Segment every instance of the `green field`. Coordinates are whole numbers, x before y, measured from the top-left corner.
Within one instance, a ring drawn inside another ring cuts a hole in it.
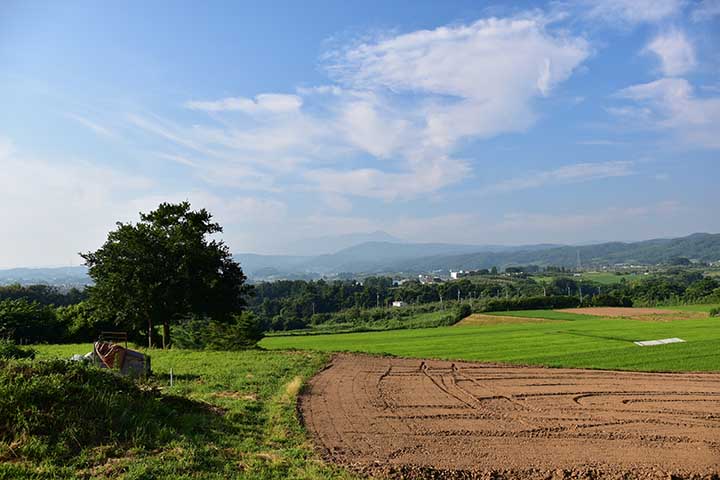
[[[199,433],[189,426],[176,432],[176,437],[152,449],[111,444],[90,447],[68,460],[42,455],[42,461],[32,461],[16,457],[12,452],[13,447],[0,441],[0,479],[115,478],[134,479],[165,478],[222,479],[226,478],[327,480],[356,478],[347,472],[321,462],[312,449],[296,416],[296,398],[302,383],[326,364],[327,354],[317,353],[252,351],[222,352],[170,350],[154,350],[150,352],[155,376],[149,384],[161,388],[164,393],[186,397],[212,408],[220,408],[222,413],[212,415],[212,430]],[[85,353],[91,349],[91,344],[77,345],[37,345],[38,359],[67,358],[76,353]],[[169,370],[173,368],[175,386],[169,388]],[[35,442],[34,437],[24,441]]]
[[[501,312],[502,315],[548,316],[564,321],[549,323],[521,323],[469,326],[444,327],[428,329],[325,335],[306,337],[276,337],[263,339],[260,346],[270,349],[297,349],[327,351],[350,351],[443,359],[470,360],[540,365],[556,367],[574,367],[652,371],[720,371],[720,319],[708,318],[667,322],[654,322],[563,314],[558,318],[558,312],[529,311],[525,312]],[[651,347],[637,347],[632,341],[660,339],[678,336],[687,342]]]
[[[604,285],[610,285],[618,283],[623,279],[630,281],[641,277],[641,275],[632,273],[630,274],[622,274],[618,275],[611,272],[583,272],[580,277],[574,277],[570,274],[558,275],[552,276],[548,275],[532,276],[533,279],[539,282],[549,282],[558,277],[565,277],[572,278],[576,280],[592,281],[593,282]]]
[[[711,309],[716,308],[720,308],[720,304],[701,304],[699,305],[660,306],[656,308],[662,309],[682,311],[693,312],[710,312]]]

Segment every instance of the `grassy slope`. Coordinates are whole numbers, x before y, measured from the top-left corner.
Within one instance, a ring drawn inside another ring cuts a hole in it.
[[[0,478],[82,478],[90,475],[109,478],[186,478],[317,479],[354,478],[348,474],[318,461],[296,417],[295,406],[299,386],[326,363],[326,354],[316,353],[247,351],[243,352],[197,352],[177,351],[152,351],[152,364],[158,384],[166,386],[165,391],[203,401],[226,409],[220,429],[210,442],[205,438],[179,440],[155,451],[131,451],[121,459],[96,458],[88,464],[65,467],[51,464],[0,463]],[[37,345],[39,359],[55,357],[66,358],[75,353],[84,353],[90,350],[90,345]],[[173,368],[176,383],[173,388],[167,387],[169,368]]]
[[[720,304],[702,304],[698,305],[690,305],[668,306],[661,306],[656,308],[662,309],[682,311],[693,312],[709,312],[713,308],[719,308]]]
[[[652,371],[720,371],[720,321],[712,318],[669,322],[651,322],[621,319],[600,318],[577,315],[580,319],[549,323],[519,323],[494,325],[445,327],[433,329],[345,334],[297,338],[286,337],[266,338],[261,344],[264,348],[275,349],[294,348],[327,351],[355,351],[391,354],[412,357],[505,362],[519,364]],[[654,347],[637,347],[632,341],[679,337],[688,342]],[[538,316],[541,312],[535,311],[532,316]]]

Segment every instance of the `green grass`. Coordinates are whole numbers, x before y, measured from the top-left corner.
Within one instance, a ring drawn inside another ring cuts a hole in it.
[[[711,318],[668,322],[655,322],[579,316],[569,321],[550,323],[520,323],[471,326],[443,327],[431,329],[345,334],[305,337],[277,337],[264,339],[260,344],[267,349],[297,349],[327,351],[353,351],[413,357],[500,362],[558,367],[575,367],[648,371],[720,371],[720,321]],[[652,347],[637,347],[632,341],[666,338],[679,337],[688,342]]]
[[[685,305],[665,306],[661,306],[656,308],[662,309],[682,311],[693,312],[704,312],[708,313],[712,308],[719,308],[720,304],[701,304],[699,305]]]
[[[555,276],[547,275],[533,276],[532,278],[539,282],[550,282],[554,279],[560,277],[565,277],[572,278],[576,280],[581,279],[581,280],[590,281],[603,285],[610,285],[620,283],[622,278],[627,281],[631,281],[641,277],[642,276],[634,273],[617,275],[611,272],[583,272],[580,277],[573,277],[572,274],[556,275]]]
[[[24,457],[15,449],[18,456],[0,459],[0,478],[122,478],[126,479],[165,478],[221,479],[226,478],[270,479],[351,479],[352,475],[320,461],[313,451],[296,415],[296,397],[301,384],[326,364],[327,357],[324,353],[259,351],[228,352],[158,351],[151,352],[155,386],[162,387],[163,393],[189,398],[220,412],[198,433],[192,424],[169,439],[163,439],[161,445],[153,449],[131,444],[118,455],[118,450],[109,445],[85,449],[66,463],[52,457]],[[75,353],[85,353],[92,347],[88,344],[80,345],[36,345],[37,360],[68,357]],[[169,370],[173,368],[175,386],[169,388]],[[0,454],[11,455],[11,450],[3,449],[0,441]]]

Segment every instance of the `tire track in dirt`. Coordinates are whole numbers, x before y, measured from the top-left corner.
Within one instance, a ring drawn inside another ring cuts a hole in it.
[[[306,426],[325,458],[361,472],[399,478],[500,478],[509,479],[574,478],[703,478],[720,480],[720,374],[661,374],[519,367],[340,354],[333,358],[332,365],[312,379],[299,401],[299,410]]]

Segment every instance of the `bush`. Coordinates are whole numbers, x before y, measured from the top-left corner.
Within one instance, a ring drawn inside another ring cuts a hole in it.
[[[76,362],[57,360],[28,363],[9,360],[0,360],[0,463],[11,456],[59,463],[80,461],[79,452],[104,445],[119,454],[133,448],[154,448],[189,435],[211,433],[218,419],[199,404],[183,398],[163,395],[154,389],[142,388],[131,380],[108,371]]]
[[[602,307],[632,307],[633,303],[631,299],[627,297],[618,297],[613,295],[605,294],[599,294],[588,298],[590,299],[585,301],[583,306]]]
[[[710,308],[709,315],[712,317],[720,317],[720,308],[712,308],[711,310]]]
[[[64,330],[58,321],[53,307],[42,305],[36,302],[29,302],[24,299],[0,301],[0,336],[13,339],[17,342],[28,343],[36,343],[61,340],[64,335]]]
[[[458,322],[465,318],[471,314],[472,314],[472,309],[470,305],[466,303],[462,303],[456,307],[455,318],[455,322]]]
[[[22,348],[16,345],[12,340],[8,339],[0,339],[0,359],[34,359],[35,355],[35,351],[31,349],[27,348]]]
[[[264,337],[259,320],[252,312],[244,312],[234,317],[234,322],[229,324],[223,323],[204,317],[192,316],[173,329],[174,345],[179,348],[190,349],[229,350],[240,350],[254,347]]]
[[[558,296],[547,296],[525,297],[501,299],[491,299],[485,302],[478,310],[485,312],[519,310],[547,309],[564,308],[571,308],[578,307],[580,303],[579,298],[571,296],[556,295]]]

